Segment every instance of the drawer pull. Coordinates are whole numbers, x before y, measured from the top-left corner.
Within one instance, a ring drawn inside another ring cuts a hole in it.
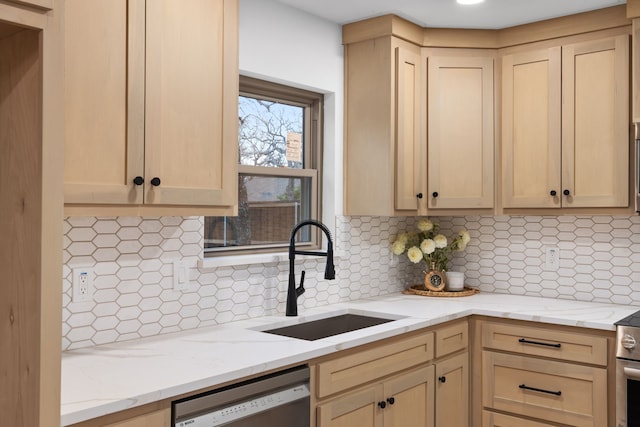
[[[557,348],[561,348],[561,344],[559,343],[548,343],[528,340],[524,338],[521,338],[517,341],[524,344],[528,344],[544,346]]]
[[[539,392],[543,393],[552,394],[557,396],[561,396],[562,392],[560,391],[553,391],[537,388],[527,386],[524,384],[520,384],[519,387],[521,389]]]

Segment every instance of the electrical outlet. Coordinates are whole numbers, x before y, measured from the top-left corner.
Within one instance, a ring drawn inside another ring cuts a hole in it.
[[[188,288],[190,284],[189,277],[189,268],[186,266],[184,261],[176,260],[173,263],[173,287],[174,291],[182,291]]]
[[[558,247],[546,247],[545,266],[545,270],[558,270],[559,268],[560,253]]]
[[[74,268],[72,272],[73,274],[73,289],[72,302],[85,302],[93,300],[93,285],[94,273],[92,268],[88,267],[86,268]]]

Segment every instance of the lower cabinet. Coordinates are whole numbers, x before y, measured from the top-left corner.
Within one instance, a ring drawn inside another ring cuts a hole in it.
[[[355,349],[321,360],[313,367],[312,388],[315,392],[312,411],[312,427],[469,427],[469,383],[468,324],[466,320],[427,330],[423,333],[401,340],[394,339],[360,350]]]
[[[372,427],[379,426],[434,427],[434,366],[432,365],[393,377],[360,390],[345,394],[334,400],[318,406],[317,411],[317,427]]]
[[[107,425],[106,427],[169,427],[171,424],[171,409],[163,409],[148,414],[142,415],[123,421]]]
[[[577,328],[562,328],[536,324],[486,321],[482,323],[482,348],[481,355],[482,377],[482,427],[536,427],[549,426],[602,427],[610,424],[612,408],[608,391],[613,381],[614,368],[611,361],[614,334]]]

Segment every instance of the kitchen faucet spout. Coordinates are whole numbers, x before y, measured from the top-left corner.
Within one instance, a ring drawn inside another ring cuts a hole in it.
[[[301,222],[294,227],[291,233],[289,248],[289,275],[286,308],[286,316],[297,316],[297,298],[305,292],[304,285],[305,271],[302,271],[301,276],[300,286],[296,288],[295,271],[295,254],[319,256],[327,257],[324,278],[328,280],[335,280],[335,270],[333,258],[333,244],[330,233],[327,227],[319,221],[310,219]],[[327,251],[310,251],[296,250],[295,245],[295,237],[298,231],[303,227],[308,225],[320,228],[327,237]]]

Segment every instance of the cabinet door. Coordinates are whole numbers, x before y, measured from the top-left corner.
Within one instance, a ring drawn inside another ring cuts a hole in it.
[[[384,412],[384,427],[434,427],[434,366],[429,366],[384,382],[384,399],[386,406]],[[355,426],[360,424],[351,424]]]
[[[396,52],[396,179],[395,198],[396,196],[396,210],[417,210],[422,195],[421,182],[422,158],[421,119],[420,108],[421,98],[421,67],[420,55],[403,48],[397,46]]]
[[[494,135],[493,112],[493,59],[489,57],[457,57],[433,56],[428,58],[428,209],[492,208],[494,199]]]
[[[181,0],[154,0],[146,3],[146,83],[145,122],[145,203],[230,206],[236,204],[238,152],[237,141],[237,103],[238,93],[237,24],[238,0],[191,0],[186,4]],[[160,185],[146,185],[154,178],[159,178]]]
[[[383,421],[378,404],[383,398],[383,392],[381,384],[363,390],[350,393],[330,402],[320,405],[317,409],[317,427],[382,427]]]
[[[133,185],[134,176],[144,176],[143,164],[144,144],[144,0],[66,0],[65,5],[65,151],[64,188],[66,204],[138,204],[143,202],[143,188]]]
[[[629,154],[629,37],[625,35],[612,38],[563,46],[562,52],[563,96],[562,154],[563,162],[562,180],[563,192],[569,196],[563,196],[563,205],[570,207],[628,207]]]
[[[504,56],[502,62],[502,175],[502,203],[505,208],[547,208],[560,207],[562,195],[561,180],[561,51],[560,47],[545,49]]]
[[[7,0],[14,3],[15,3],[28,5],[51,10],[53,9],[53,0]]]
[[[495,413],[488,411],[483,411],[482,423],[482,427],[556,427],[557,425],[520,418],[499,413]]]
[[[435,389],[436,423],[436,427],[469,427],[469,382],[468,353],[464,353],[444,360],[437,363],[435,369],[436,384]]]

